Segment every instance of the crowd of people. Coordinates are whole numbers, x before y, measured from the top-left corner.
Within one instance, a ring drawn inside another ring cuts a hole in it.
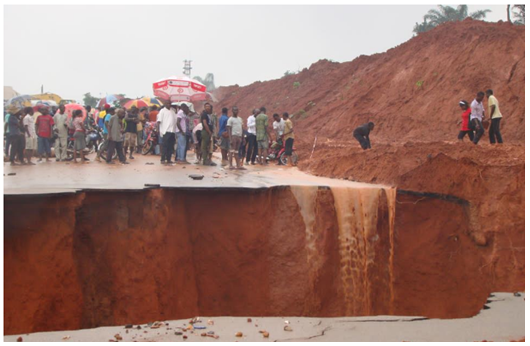
[[[237,106],[232,107],[230,117],[227,108],[223,108],[219,119],[210,103],[206,103],[200,115],[193,109],[193,104],[171,102],[167,100],[160,109],[156,106],[140,108],[134,107],[127,109],[106,104],[100,109],[93,109],[89,106],[85,106],[85,112],[80,109],[73,111],[71,118],[67,116],[64,105],[54,108],[43,106],[20,108],[13,105],[8,107],[5,117],[5,154],[12,165],[21,164],[35,164],[31,159],[36,155],[39,161],[50,161],[52,144],[55,152],[56,161],[69,161],[85,163],[90,161],[84,153],[87,146],[87,133],[93,131],[101,134],[101,145],[97,146],[95,160],[101,162],[104,157],[106,164],[114,164],[114,157],[123,165],[134,159],[134,153],[141,153],[148,136],[148,131],[155,131],[158,135],[153,154],[160,154],[161,164],[189,164],[187,157],[188,151],[194,151],[197,164],[215,166],[212,157],[213,152],[219,147],[222,155],[221,165],[230,169],[245,170],[244,165],[266,165],[271,159],[283,164],[277,154],[281,148],[290,166],[297,164],[291,159],[294,143],[294,129],[288,113],[273,115],[273,131],[269,131],[269,118],[265,107],[255,108],[245,123],[239,115],[239,110]]]
[[[292,166],[296,164],[292,157],[294,141],[293,124],[288,113],[273,115],[272,132],[269,127],[269,118],[265,107],[255,108],[245,122],[239,115],[238,106],[232,107],[230,117],[227,108],[223,108],[219,118],[210,103],[205,103],[201,114],[196,113],[192,104],[171,102],[167,99],[159,110],[157,106],[125,109],[106,104],[101,110],[85,106],[85,113],[79,109],[75,110],[70,118],[66,115],[64,104],[55,109],[43,106],[20,108],[10,105],[5,116],[5,154],[13,166],[19,163],[33,165],[32,157],[37,156],[39,161],[49,161],[53,144],[56,160],[79,162],[90,162],[85,155],[87,131],[99,131],[102,135],[102,142],[94,160],[100,161],[104,153],[106,164],[114,164],[113,159],[116,155],[120,163],[125,164],[134,159],[134,153],[140,153],[146,139],[148,128],[158,133],[158,141],[154,152],[160,156],[161,164],[188,164],[187,152],[193,149],[196,159],[195,164],[215,166],[211,156],[218,146],[221,152],[221,165],[230,169],[245,170],[244,165],[265,165],[271,159],[283,164],[277,154],[282,149],[286,158],[286,164]],[[502,116],[497,99],[492,90],[478,92],[471,104],[462,99],[459,104],[463,112],[458,140],[462,141],[466,135],[477,145],[484,133],[486,113],[483,102],[487,96],[489,115],[489,138],[491,144],[503,143],[500,127]],[[372,121],[357,127],[352,133],[364,151],[371,148],[370,133],[376,126]],[[68,152],[68,138],[72,138],[71,155]]]

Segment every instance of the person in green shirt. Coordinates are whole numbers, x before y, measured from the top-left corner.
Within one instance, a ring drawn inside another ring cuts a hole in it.
[[[266,114],[266,108],[261,106],[260,110],[260,114],[256,118],[256,136],[258,147],[258,163],[261,165],[267,164],[266,159],[268,155],[268,151],[270,144],[270,140],[271,138],[268,127],[268,117]]]

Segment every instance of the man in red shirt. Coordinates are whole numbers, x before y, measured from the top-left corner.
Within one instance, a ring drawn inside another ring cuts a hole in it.
[[[53,131],[52,127],[54,124],[53,117],[49,114],[49,110],[46,106],[40,109],[41,115],[36,119],[35,126],[38,138],[38,146],[39,162],[43,161],[42,160],[42,156],[45,152],[46,156],[46,162],[49,162],[49,158],[51,155],[51,139]]]
[[[157,107],[156,105],[151,107],[151,111],[149,113],[149,121],[152,122],[157,122],[157,117],[159,112]]]

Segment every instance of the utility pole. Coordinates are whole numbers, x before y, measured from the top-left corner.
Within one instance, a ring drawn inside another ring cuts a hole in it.
[[[508,3],[507,8],[507,18],[509,23],[512,23],[510,16],[510,6]]]
[[[43,94],[43,85],[41,85],[41,94]]]
[[[193,61],[189,60],[184,60],[183,74],[189,77],[191,76],[191,69],[192,71],[191,62]]]

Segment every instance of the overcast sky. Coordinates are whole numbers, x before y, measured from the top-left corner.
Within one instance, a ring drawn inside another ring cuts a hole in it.
[[[168,6],[4,6],[4,84],[23,94],[38,94],[43,83],[45,92],[54,92],[67,99],[82,100],[82,95],[88,91],[97,97],[115,93],[123,93],[132,98],[152,94],[152,83],[164,77],[182,74],[183,59],[192,59],[192,76],[213,72],[217,86],[238,84],[242,86],[259,80],[263,81],[279,78],[288,70],[298,71],[323,58],[341,62],[350,61],[358,56],[383,52],[412,38],[412,28],[432,6],[410,5],[406,6]],[[469,5],[470,12],[489,7],[488,21],[506,20],[506,7],[491,5]]]

